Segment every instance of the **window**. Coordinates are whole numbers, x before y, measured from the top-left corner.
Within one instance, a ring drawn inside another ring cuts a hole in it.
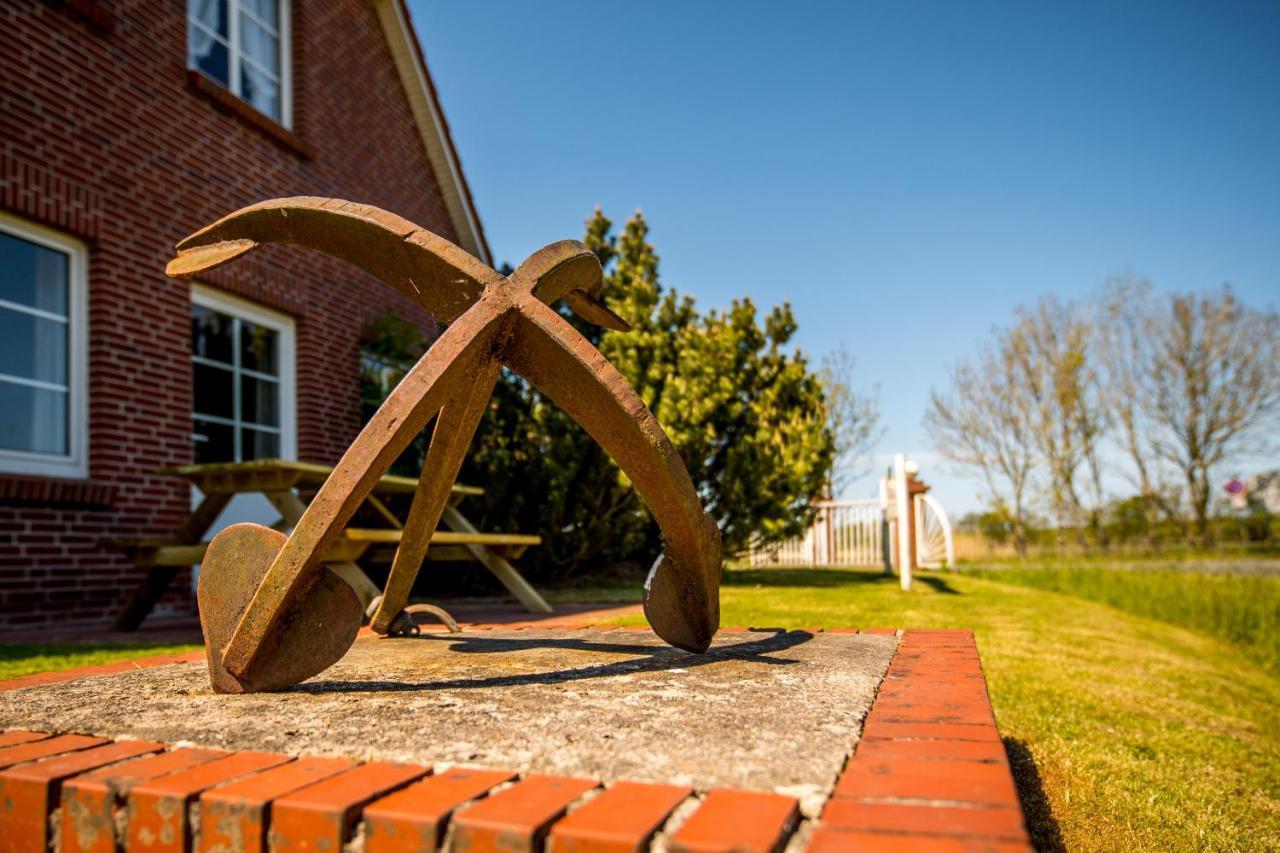
[[[191,311],[193,396],[192,433],[195,463],[225,462],[294,457],[294,330],[292,318],[198,285],[193,289]]]
[[[87,326],[86,294],[87,252],[80,242],[0,213],[0,470],[13,473],[76,477],[87,477],[86,428],[87,367],[85,341]]]
[[[188,65],[221,84],[260,111],[286,127],[290,126],[290,89],[288,51],[288,0],[188,0]]]

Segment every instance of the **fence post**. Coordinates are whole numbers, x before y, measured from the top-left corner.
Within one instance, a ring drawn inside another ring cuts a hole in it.
[[[906,456],[900,453],[894,456],[894,494],[897,510],[896,514],[900,585],[903,590],[910,590],[912,581],[912,517],[906,470]]]

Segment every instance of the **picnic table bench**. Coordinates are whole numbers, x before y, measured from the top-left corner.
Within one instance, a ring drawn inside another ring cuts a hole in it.
[[[202,497],[171,538],[111,539],[103,543],[128,555],[135,565],[148,569],[143,581],[131,593],[114,621],[115,630],[136,631],[182,568],[201,563],[209,543],[203,539],[230,502],[238,494],[261,493],[281,516],[274,526],[284,533],[296,526],[307,506],[303,495],[322,486],[333,468],[313,463],[266,459],[243,462],[178,466],[160,469],[159,473],[183,479],[198,488]],[[465,497],[483,494],[482,488],[454,484],[439,523],[445,528],[434,531],[426,559],[438,561],[474,559],[482,564],[531,612],[551,613],[551,607],[509,562],[542,541],[538,535],[479,531],[456,506]],[[353,586],[366,610],[382,591],[355,562],[378,546],[398,546],[404,524],[385,499],[395,495],[416,493],[416,478],[387,474],[379,480],[365,502],[388,527],[347,527],[326,555],[323,563]]]

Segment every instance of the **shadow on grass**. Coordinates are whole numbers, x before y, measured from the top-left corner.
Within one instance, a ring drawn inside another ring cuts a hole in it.
[[[725,572],[722,578],[722,586],[772,586],[835,587],[857,585],[898,584],[897,576],[885,574],[882,570],[862,570],[811,568],[771,568],[767,569],[736,569]]]
[[[939,577],[920,575],[915,575],[915,580],[927,586],[935,592],[942,594],[953,595],[960,595],[961,593],[950,585],[947,580]]]
[[[1034,758],[1023,741],[1004,737],[1003,742],[1009,760],[1028,829],[1035,850],[1056,853],[1066,850],[1059,826],[1051,810]]]

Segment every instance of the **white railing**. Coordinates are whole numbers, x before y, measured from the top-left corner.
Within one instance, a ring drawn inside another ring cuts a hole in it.
[[[816,566],[821,565],[846,566],[880,566],[884,564],[884,515],[879,499],[854,501],[823,501],[816,504],[818,512],[813,524],[803,535],[785,541],[751,549],[750,565]]]

